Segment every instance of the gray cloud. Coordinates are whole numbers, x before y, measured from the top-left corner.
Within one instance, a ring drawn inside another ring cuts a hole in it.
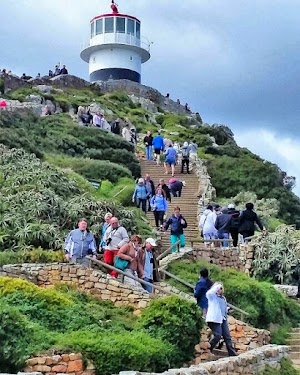
[[[299,0],[191,0],[187,1],[147,0],[119,0],[120,11],[137,16],[143,23],[143,32],[153,44],[152,49],[152,58],[143,68],[143,82],[158,89],[164,93],[169,92],[174,99],[180,98],[182,102],[188,102],[194,110],[198,110],[206,121],[224,123],[233,128],[234,132],[240,134],[246,129],[263,128],[272,130],[275,134],[283,133],[287,136],[300,137],[298,126],[300,118],[300,63],[300,25],[299,20],[300,4]],[[89,0],[85,2],[81,0],[54,0],[50,1],[24,0],[10,1],[1,4],[2,16],[0,27],[0,42],[1,48],[0,67],[10,68],[20,74],[24,72],[33,75],[46,72],[58,62],[66,63],[72,73],[87,78],[88,67],[79,57],[81,43],[88,42],[89,32],[89,20],[97,14],[109,11],[110,0]]]

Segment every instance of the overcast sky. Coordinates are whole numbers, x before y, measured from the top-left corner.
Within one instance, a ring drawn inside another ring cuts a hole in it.
[[[299,0],[140,0],[119,0],[119,11],[138,17],[142,22],[142,34],[152,42],[152,59],[143,66],[142,80],[144,84],[157,88],[163,93],[169,92],[173,99],[180,98],[181,102],[188,102],[194,111],[199,111],[205,122],[225,124],[232,128],[240,145],[247,147],[261,156],[276,163],[284,170],[298,178],[296,192],[300,195],[300,134],[299,130],[300,110],[300,24],[299,20],[300,8]],[[0,43],[1,47],[0,67],[11,69],[18,74],[26,73],[35,76],[38,72],[44,74],[58,62],[65,63],[71,73],[88,79],[88,66],[79,57],[81,46],[89,40],[89,20],[99,14],[109,12],[110,0],[46,0],[5,0],[1,4]]]

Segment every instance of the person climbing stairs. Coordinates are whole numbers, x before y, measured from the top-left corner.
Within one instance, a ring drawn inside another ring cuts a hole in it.
[[[186,239],[186,245],[190,245],[191,239],[199,237],[198,220],[197,216],[198,204],[197,192],[199,187],[199,181],[197,176],[193,171],[189,174],[181,174],[181,166],[176,164],[175,171],[175,178],[186,182],[186,186],[183,188],[181,197],[172,197],[172,202],[168,204],[168,208],[167,217],[173,214],[175,206],[179,206],[182,214],[186,220],[188,225],[184,232]],[[172,174],[164,175],[165,171],[163,165],[158,166],[155,162],[146,160],[140,159],[141,171],[143,178],[148,172],[156,187],[159,183],[159,180],[163,178],[167,185]],[[167,249],[170,245],[170,235],[168,232],[166,235],[162,234],[162,248]],[[147,216],[153,228],[155,228],[155,224],[153,212],[149,212]]]

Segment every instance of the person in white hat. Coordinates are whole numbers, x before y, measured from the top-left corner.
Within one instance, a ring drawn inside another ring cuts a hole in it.
[[[152,238],[148,238],[145,240],[145,244],[142,251],[143,251],[142,256],[142,263],[144,266],[144,280],[152,284],[157,279],[156,274],[157,269],[158,271],[158,266],[155,258],[154,251],[157,246],[157,245],[156,241]],[[153,289],[149,286],[144,285],[145,290],[150,293],[152,293]]]
[[[187,174],[190,174],[189,168],[190,158],[190,148],[188,142],[184,142],[184,143],[181,149],[182,158],[181,165],[181,174],[185,173],[184,172],[184,168],[186,165]]]

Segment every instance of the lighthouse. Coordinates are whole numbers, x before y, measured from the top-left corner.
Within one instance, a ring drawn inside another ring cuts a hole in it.
[[[112,0],[111,9],[110,13],[97,16],[90,21],[90,31],[91,33],[89,45],[83,49],[80,56],[85,62],[89,63],[90,82],[102,81],[106,81],[110,79],[116,80],[125,79],[140,83],[141,81],[141,65],[150,59],[150,43],[146,43],[142,41],[141,32],[141,21],[135,17],[127,14],[120,14],[116,3]]]

